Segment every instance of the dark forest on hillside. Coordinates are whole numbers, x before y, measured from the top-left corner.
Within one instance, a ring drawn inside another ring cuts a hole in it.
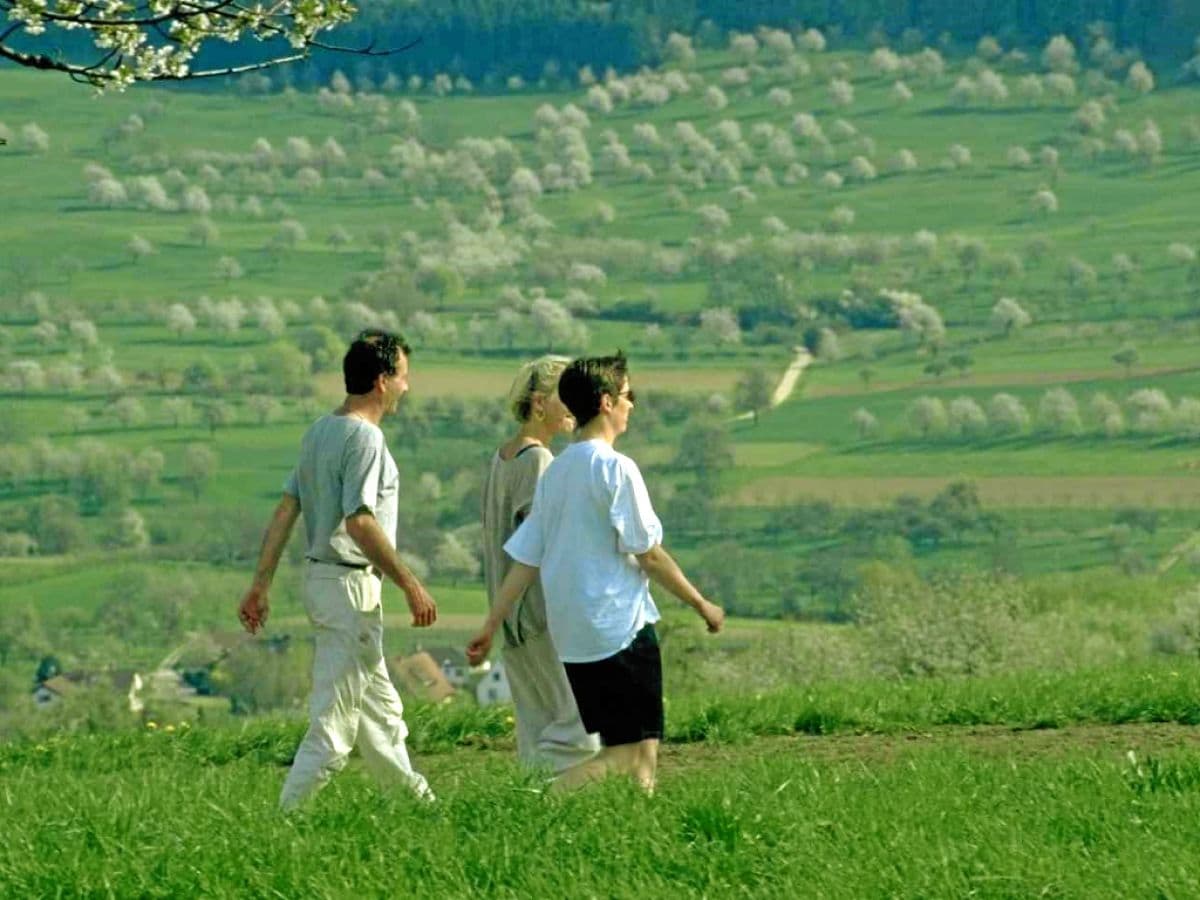
[[[704,0],[441,0],[414,5],[410,0],[362,2],[356,21],[331,35],[330,42],[351,47],[398,48],[419,40],[416,46],[395,56],[368,58],[320,51],[307,63],[281,70],[283,78],[302,84],[325,80],[335,68],[370,77],[446,74],[464,76],[486,88],[516,74],[528,81],[571,75],[584,64],[599,72],[611,66],[620,71],[658,63],[664,39],[672,30],[696,36],[701,46],[724,47],[729,31],[751,31],[760,26],[820,28],[837,46],[887,42],[971,47],[983,35],[993,35],[1006,46],[1037,47],[1058,33],[1077,41],[1102,28],[1117,47],[1135,48],[1147,57],[1171,67],[1192,56],[1194,39],[1200,32],[1200,5],[1182,0],[1002,0],[981,4],[950,0]],[[220,67],[268,53],[270,46],[233,44],[206,48],[197,59],[205,67]]]

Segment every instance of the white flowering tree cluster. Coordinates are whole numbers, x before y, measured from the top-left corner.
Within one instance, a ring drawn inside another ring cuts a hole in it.
[[[95,393],[110,394],[124,389],[127,379],[114,365],[97,361],[89,362],[76,354],[69,354],[64,357],[51,360],[18,357],[7,361],[0,368],[0,385],[4,391],[16,394],[65,393],[69,394],[87,391]]]
[[[27,444],[7,444],[0,448],[0,489],[52,489],[111,511],[125,508],[135,493],[144,495],[158,486],[165,464],[164,455],[154,447],[144,447],[136,452],[88,437],[71,443],[54,442],[40,436]]]
[[[1084,409],[1070,390],[1055,386],[1044,392],[1031,410],[1021,398],[1006,392],[995,393],[985,403],[964,394],[948,400],[927,394],[916,398],[905,409],[903,427],[895,430],[896,435],[904,431],[921,438],[977,439],[992,436],[1000,437],[1027,434],[1040,434],[1047,437],[1067,437],[1090,433],[1111,437],[1132,434],[1200,439],[1200,398],[1184,397],[1174,401],[1160,389],[1146,388],[1133,391],[1121,402],[1100,391],[1093,394]],[[861,439],[879,437],[882,423],[868,409],[858,408],[851,415],[851,423]]]
[[[268,247],[278,253],[311,237],[280,198],[266,205],[259,197],[344,189],[354,171],[361,167],[363,184],[371,190],[404,190],[418,209],[436,208],[446,230],[442,236],[401,235],[367,236],[394,265],[452,270],[460,281],[491,278],[511,271],[528,260],[531,244],[545,245],[557,226],[536,208],[547,192],[580,190],[602,175],[648,182],[665,175],[681,209],[688,205],[686,188],[703,188],[713,182],[728,186],[729,209],[757,203],[756,191],[809,178],[809,167],[800,160],[797,139],[816,155],[849,159],[846,174],[829,169],[820,183],[835,190],[848,177],[868,182],[878,176],[874,142],[845,120],[834,121],[828,138],[812,114],[799,113],[789,129],[770,122],[756,122],[745,135],[737,118],[721,120],[703,133],[688,122],[677,122],[670,141],[651,122],[636,123],[629,147],[615,130],[604,130],[599,145],[591,143],[591,115],[605,116],[620,106],[660,106],[662,87],[672,96],[721,90],[687,67],[694,53],[685,37],[669,37],[667,56],[677,68],[620,77],[610,71],[600,81],[590,71],[579,74],[587,99],[558,107],[543,103],[534,114],[535,143],[529,160],[507,139],[464,138],[448,148],[428,146],[412,133],[393,145],[384,159],[365,157],[353,161],[332,136],[321,142],[296,134],[274,144],[260,137],[245,155],[190,151],[177,160],[162,158],[160,172],[119,178],[98,163],[88,166],[89,197],[95,204],[191,214],[187,238],[204,247],[221,238],[212,218],[233,214],[277,220]],[[758,29],[754,35],[735,36],[731,46],[750,82],[767,74],[776,92],[767,99],[781,110],[792,101],[787,85],[812,71],[801,54],[821,52],[825,40],[817,33]],[[793,237],[777,229],[772,236],[806,248],[782,251],[793,261],[877,263],[896,252],[895,238],[813,234]],[[369,94],[375,86],[358,79],[360,91],[340,71],[318,92],[329,111],[360,110],[381,118],[396,112],[408,127],[420,121],[412,102]],[[935,50],[895,59],[880,53],[874,64],[879,71],[918,80],[937,77],[944,68]],[[749,237],[688,245],[692,253],[708,264],[727,265],[752,250]],[[678,274],[688,262],[686,253],[642,253],[659,274]],[[336,249],[359,239],[338,224],[313,237]],[[215,265],[215,276],[230,282],[243,276],[242,264],[226,255]],[[580,313],[594,309],[595,300],[580,289],[562,296],[568,309]],[[701,214],[710,236],[723,232],[720,207],[708,207]],[[913,171],[918,165],[911,151],[901,151],[889,167],[893,172]],[[609,224],[615,215],[608,203],[598,203],[590,226]],[[839,208],[828,220],[834,231],[848,227],[851,211]],[[849,66],[829,66],[834,80],[850,85]],[[129,250],[138,259],[156,248],[133,240]],[[461,207],[469,202],[484,207],[469,223]],[[469,89],[446,79],[433,79],[444,91]],[[750,83],[725,74],[721,83],[734,88]]]
[[[911,53],[900,53],[886,46],[879,46],[865,58],[864,74],[902,86],[898,92],[893,86],[893,98],[906,103],[911,97],[911,89],[904,79],[929,85],[941,79],[945,72],[946,65],[943,56],[935,49],[926,47]]]
[[[921,295],[916,292],[883,288],[879,293],[881,298],[889,304],[897,318],[901,330],[915,336],[921,346],[932,349],[939,348],[945,339],[946,331],[942,317],[935,307],[925,302]]]
[[[72,393],[87,391],[109,394],[123,389],[127,378],[112,364],[113,350],[101,341],[99,330],[92,320],[70,311],[54,312],[40,294],[27,298],[30,307],[39,315],[39,319],[29,330],[29,334],[43,352],[36,358],[14,357],[5,359],[0,365],[0,385],[14,393]],[[3,332],[0,350],[13,337],[9,332]]]
[[[895,235],[856,235],[835,231],[789,231],[782,222],[772,221],[768,227],[772,230],[756,249],[765,263],[787,268],[843,270],[848,266],[879,267],[908,247],[906,243]],[[847,209],[826,225],[833,227],[852,221],[854,211]]]
[[[8,22],[0,31],[0,57],[25,67],[61,72],[76,80],[103,88],[123,89],[136,81],[180,80],[244,73],[304,58],[315,48],[347,50],[322,41],[320,34],[351,20],[356,10],[348,0],[328,0],[320,3],[283,1],[267,4],[246,4],[229,0],[199,0],[131,2],[103,0],[96,2],[51,2],[47,0],[0,0],[0,8]],[[288,50],[239,65],[213,69],[194,69],[193,59],[207,44],[234,43],[245,39],[286,44]],[[355,52],[376,56],[396,51],[377,51],[370,47]],[[86,41],[63,40],[86,34]]]
[[[555,335],[554,346],[580,345],[580,317],[595,313],[607,277],[620,285],[633,270],[668,278],[760,260],[783,277],[817,268],[837,269],[858,285],[871,284],[867,271],[900,254],[918,254],[937,272],[956,259],[966,278],[982,265],[1002,277],[1022,274],[1020,256],[989,257],[983,245],[946,238],[940,255],[938,235],[926,230],[909,238],[857,232],[853,208],[834,202],[814,212],[807,230],[793,230],[779,216],[745,216],[748,207],[770,208],[768,190],[808,179],[830,192],[920,168],[914,153],[904,148],[878,152],[874,140],[849,121],[799,110],[797,83],[816,72],[807,86],[837,105],[854,106],[856,87],[877,97],[874,77],[901,102],[945,77],[945,63],[935,49],[906,54],[882,47],[864,59],[867,78],[847,61],[814,58],[825,46],[820,33],[760,29],[730,36],[731,65],[724,72],[696,66],[691,39],[674,33],[662,45],[666,68],[623,76],[579,71],[580,95],[564,105],[543,103],[532,113],[533,142],[481,137],[425,143],[419,135],[420,116],[412,102],[373,94],[374,86],[338,73],[317,94],[322,113],[363,115],[362,124],[392,119],[407,131],[383,154],[358,123],[345,142],[304,136],[258,138],[246,153],[149,154],[118,177],[109,165],[89,164],[85,172],[92,204],[187,214],[189,238],[204,247],[221,239],[213,219],[236,214],[262,219],[279,250],[313,239],[334,247],[373,245],[383,259],[378,284],[413,285],[430,273],[461,291],[488,290],[517,275],[548,286],[518,303],[507,301],[494,320],[477,317],[458,334],[449,322],[406,304],[392,310],[381,289],[338,307],[338,322],[402,324],[425,344],[481,346],[489,339],[524,342],[521,331]],[[964,74],[968,102],[995,106],[1030,96],[1074,97],[1078,79],[1087,100],[1072,102],[1074,128],[1085,138],[1103,139],[1116,107],[1081,77],[1079,63],[1057,38],[1047,49],[1044,72],[1018,77],[1026,61],[985,40]],[[607,180],[661,183],[671,205],[696,225],[696,235],[679,249],[632,241],[624,248],[606,227],[617,215],[609,204],[589,197],[543,204],[546,194],[580,191]],[[307,230],[278,196],[335,191],[360,178],[362,187],[404,198],[438,224],[420,234],[384,224],[354,235],[338,224]],[[230,336],[250,326],[273,338],[298,319],[279,306],[231,299],[205,307],[178,303],[169,307],[166,324],[181,340],[201,323]],[[935,354],[945,341],[945,325],[938,310],[915,294],[897,291],[889,299],[902,329]],[[686,95],[691,109],[709,108],[707,119],[629,122],[636,109],[654,109]],[[1130,154],[1153,160],[1163,149],[1158,127],[1150,121],[1129,133]],[[1016,147],[1007,158],[1012,167],[1058,169],[1058,150]],[[1015,300],[1003,298],[992,312],[992,327],[1008,335],[1030,320]],[[1138,94],[1153,90],[1153,74],[1126,63],[1110,75]],[[441,95],[472,90],[470,84],[443,75],[408,87]],[[740,335],[728,309],[709,310],[703,334]],[[977,165],[967,144],[952,144],[940,164],[955,169]],[[1045,185],[1026,201],[1046,217],[1058,209],[1058,197]],[[242,276],[241,263],[226,255],[213,270],[229,282]],[[741,107],[752,90],[772,112],[747,117]],[[558,243],[568,226],[545,215],[551,209],[570,210],[572,237]],[[978,424],[973,412],[959,403],[959,420],[964,434]],[[140,135],[152,119],[131,116],[121,127]],[[127,247],[136,258],[156,251],[136,238]],[[747,220],[761,221],[763,233],[753,236],[738,232]],[[422,297],[443,296],[418,284]],[[700,201],[695,192],[719,187]],[[1073,134],[1066,148],[1081,147]]]
[[[220,233],[212,226],[212,216],[260,219],[269,214],[283,216],[290,214],[286,203],[279,197],[268,207],[262,202],[261,195],[310,194],[322,191],[329,185],[344,186],[349,184],[350,164],[347,152],[332,135],[317,143],[304,136],[289,136],[277,149],[267,138],[258,137],[246,153],[208,151],[197,148],[188,149],[173,160],[164,153],[128,160],[136,174],[118,175],[110,166],[90,161],[83,169],[88,204],[107,209],[128,209],[189,215],[196,220],[188,229],[188,237],[203,246],[216,240]],[[375,191],[382,185],[370,179],[379,173],[366,169],[362,180]]]

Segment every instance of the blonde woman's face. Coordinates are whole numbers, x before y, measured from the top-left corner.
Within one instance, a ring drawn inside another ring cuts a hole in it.
[[[575,420],[566,406],[559,397],[556,389],[546,395],[543,395],[543,413],[547,427],[556,432],[571,432],[575,426]]]

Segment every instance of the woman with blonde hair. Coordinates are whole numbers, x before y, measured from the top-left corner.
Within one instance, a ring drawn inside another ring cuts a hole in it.
[[[495,603],[503,579],[513,564],[502,547],[530,512],[538,480],[554,458],[548,446],[556,434],[572,432],[575,422],[557,394],[557,380],[570,361],[567,357],[547,355],[522,365],[509,391],[506,403],[520,428],[493,455],[483,487],[482,506],[484,569],[490,605]],[[545,601],[537,581],[531,585],[503,623],[504,638],[503,659],[515,707],[518,756],[523,763],[536,767],[547,767],[558,773],[591,758],[599,749],[599,740],[584,729],[565,670],[551,641],[547,627]]]

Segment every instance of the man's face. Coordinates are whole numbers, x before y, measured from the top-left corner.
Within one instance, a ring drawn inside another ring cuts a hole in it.
[[[612,414],[612,422],[616,433],[621,434],[625,432],[628,426],[628,420],[634,406],[634,394],[630,386],[629,379],[625,378],[622,383],[621,389],[613,399]]]
[[[381,376],[380,383],[384,401],[384,412],[388,415],[395,413],[403,396],[407,393],[409,388],[408,377],[408,360],[406,354],[399,350],[397,357],[396,370],[394,374]]]

